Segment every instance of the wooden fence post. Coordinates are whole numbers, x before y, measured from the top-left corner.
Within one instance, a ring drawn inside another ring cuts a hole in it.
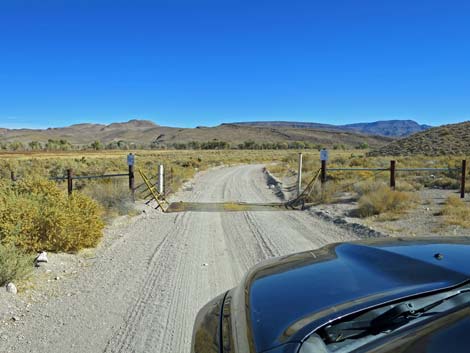
[[[17,180],[15,175],[14,171],[11,171],[10,176],[11,174],[11,181],[14,182]]]
[[[172,166],[171,168],[167,169],[167,173],[165,175],[167,176],[166,180],[168,181],[166,182],[165,183],[165,187],[164,189],[167,194],[171,191],[172,191],[173,178],[174,170]]]
[[[325,183],[327,178],[326,173],[326,160],[322,160],[321,163],[321,182],[324,183]]]
[[[396,162],[395,160],[391,160],[390,163],[390,187],[393,189],[395,189],[396,184],[395,181],[395,172]]]
[[[135,202],[135,180],[134,171],[134,167],[133,165],[129,165],[129,189],[130,189],[133,202]]]
[[[466,160],[462,160],[461,178],[461,180],[460,197],[463,198],[465,197],[465,190],[466,172]]]
[[[72,169],[67,169],[67,185],[68,195],[70,196],[72,194],[73,190],[73,173]]]

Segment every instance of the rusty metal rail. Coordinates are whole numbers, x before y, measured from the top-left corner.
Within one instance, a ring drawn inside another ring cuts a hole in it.
[[[458,171],[461,169],[459,168],[395,168],[395,171]],[[387,171],[391,169],[389,168],[329,168],[326,170],[331,171]]]
[[[111,174],[99,175],[87,176],[83,175],[81,176],[77,176],[73,175],[71,179],[78,179],[76,180],[85,179],[101,179],[105,178],[122,177],[129,177],[129,173],[123,173],[121,174]],[[67,178],[69,177],[65,176],[63,177],[50,177],[49,180],[60,181],[69,179]]]

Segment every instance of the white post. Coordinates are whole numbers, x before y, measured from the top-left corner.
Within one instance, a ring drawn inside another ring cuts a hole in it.
[[[299,153],[299,157],[298,172],[297,189],[297,196],[300,196],[301,192],[301,188],[302,170],[302,153]]]
[[[160,164],[158,170],[159,168],[159,179],[158,177],[159,186],[158,191],[159,189],[159,193],[163,195],[164,193],[164,168],[162,164]]]

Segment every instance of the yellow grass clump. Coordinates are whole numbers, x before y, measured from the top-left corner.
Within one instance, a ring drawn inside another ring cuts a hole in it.
[[[361,217],[365,217],[387,213],[402,213],[412,207],[416,204],[416,197],[412,194],[407,192],[391,190],[385,183],[372,183],[364,188],[358,202],[358,207],[356,211],[357,215]]]
[[[465,203],[462,199],[455,195],[450,195],[447,199],[441,212],[444,218],[444,222],[448,224],[454,225],[458,225],[466,228],[470,228],[470,206]]]

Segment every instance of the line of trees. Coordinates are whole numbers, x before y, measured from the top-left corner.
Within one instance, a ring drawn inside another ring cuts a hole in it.
[[[35,151],[42,150],[47,150],[54,151],[59,150],[61,151],[74,149],[74,147],[71,143],[64,139],[55,140],[50,138],[46,143],[42,143],[38,141],[32,141],[26,144],[20,141],[15,141],[7,143],[0,143],[0,149],[4,150],[15,151],[20,151],[31,150]]]
[[[155,141],[150,144],[138,144],[122,140],[112,142],[105,144],[98,140],[86,145],[73,145],[65,139],[54,140],[50,138],[45,144],[38,141],[32,141],[26,144],[18,141],[4,143],[0,143],[0,149],[10,151],[57,151],[80,150],[120,150],[143,149],[167,149],[190,150],[224,150],[229,149],[256,150],[297,149],[309,149],[320,150],[324,145],[302,141],[280,142],[258,142],[250,140],[237,144],[231,144],[225,141],[214,140],[205,142],[193,141],[182,143],[171,143],[167,144]],[[355,149],[368,149],[369,145],[365,142],[355,145]],[[331,147],[336,150],[340,149],[344,150],[348,148],[343,144],[335,144]]]
[[[151,148],[166,148],[181,149],[194,150],[217,149],[231,149],[254,150],[260,150],[293,149],[310,149],[319,150],[326,146],[319,144],[302,141],[280,142],[257,142],[250,140],[239,144],[233,145],[227,142],[215,140],[213,141],[203,142],[193,141],[186,143],[174,143],[163,147],[159,144]],[[332,149],[337,150],[345,150],[349,148],[343,144],[333,144]],[[362,142],[354,146],[355,149],[368,149],[369,145],[365,142]]]
[[[115,141],[105,144],[100,141],[95,141],[86,145],[74,145],[64,139],[56,140],[50,139],[45,143],[38,141],[32,141],[28,143],[24,143],[19,141],[14,141],[6,143],[0,143],[0,150],[13,151],[59,151],[82,150],[119,150],[142,149],[149,149],[149,145],[139,144],[123,141]]]
[[[174,143],[167,146],[176,149],[198,150],[213,149],[231,149],[252,150],[295,149],[321,149],[322,145],[302,141],[282,142],[256,142],[252,140],[244,141],[243,143],[233,144],[223,141],[214,140],[214,141],[203,142],[193,141],[185,143]]]

